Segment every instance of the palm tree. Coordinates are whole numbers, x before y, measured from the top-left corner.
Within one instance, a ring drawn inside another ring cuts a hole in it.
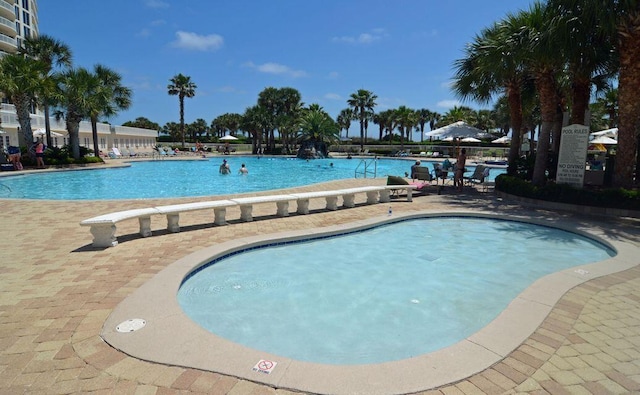
[[[23,42],[23,46],[20,50],[20,52],[34,59],[36,59],[44,63],[46,68],[46,72],[44,78],[51,78],[54,66],[66,68],[71,67],[72,61],[72,53],[69,47],[65,44],[48,35],[40,35],[36,37],[27,37]],[[47,145],[52,146],[52,141],[50,128],[49,107],[47,92],[42,92],[40,98],[43,106]]]
[[[408,138],[411,131],[416,124],[417,120],[417,115],[415,111],[405,106],[400,106],[395,112],[394,117],[400,132],[401,150],[404,150],[404,135],[406,134]]]
[[[69,134],[69,143],[73,158],[80,159],[79,138],[79,126],[81,121],[86,118],[90,118],[92,110],[96,105],[96,101],[93,97],[93,92],[96,91],[98,85],[97,78],[91,72],[84,68],[79,68],[67,70],[58,77],[58,86],[55,95],[52,96],[52,102],[64,109],[55,113],[57,119],[65,118],[67,130]]]
[[[331,117],[331,116],[319,107],[314,107],[304,112],[300,124],[300,131],[298,137],[300,144],[300,148],[298,154],[299,157],[304,157],[305,150],[313,147],[315,151],[321,153],[325,158],[328,154],[327,147],[329,145],[338,142],[340,137],[340,127]]]
[[[640,101],[636,99],[640,89],[640,62],[636,61],[640,58],[640,2],[636,0],[549,0],[549,6],[559,13],[566,13],[579,8],[580,14],[575,16],[598,21],[597,25],[591,26],[600,34],[605,36],[613,44],[619,58],[618,94],[619,98],[618,146],[614,171],[613,184],[620,187],[632,187],[634,183],[634,170],[640,167],[638,151],[640,146]]]
[[[258,154],[258,148],[261,148],[264,135],[271,130],[271,117],[267,110],[261,106],[257,105],[252,107],[247,108],[242,117],[241,129],[247,131],[252,135],[253,153]]]
[[[521,48],[519,36],[520,26],[512,15],[482,31],[465,50],[465,57],[455,62],[456,74],[453,89],[461,98],[472,98],[477,101],[486,103],[490,101],[494,94],[504,92],[508,100],[512,133],[512,140],[508,160],[508,174],[515,175],[517,171],[517,161],[519,157],[520,142],[522,129],[522,88],[526,73],[520,55]]]
[[[352,120],[354,120],[354,113],[351,108],[347,108],[341,110],[336,120],[336,121],[341,129],[345,129],[345,138],[348,139],[349,130]]]
[[[97,124],[99,116],[109,117],[117,114],[119,110],[125,110],[130,107],[132,91],[128,88],[121,85],[121,76],[116,72],[100,64],[94,66],[94,76],[95,81],[91,84],[94,89],[89,92],[90,96],[89,114],[92,127],[92,133],[94,154],[98,157],[99,151],[99,144],[97,130]]]
[[[190,76],[185,76],[180,73],[172,78],[170,83],[167,87],[169,95],[177,95],[179,99],[180,113],[180,133],[182,137],[182,148],[186,147],[185,146],[184,113],[184,99],[193,97],[195,96],[196,84],[192,82]]]
[[[46,87],[50,85],[50,80],[45,81],[43,86],[43,78],[46,74],[46,64],[38,60],[32,60],[20,54],[8,54],[0,58],[0,91],[11,100],[15,107],[18,120],[22,133],[19,137],[21,146],[25,146],[30,156],[34,155],[32,151],[33,141],[33,134],[31,126],[30,111],[31,103],[35,102],[36,98]]]
[[[534,3],[529,10],[520,12],[515,18],[515,23],[521,26],[521,33],[525,38],[524,42],[526,50],[522,52],[524,60],[534,77],[540,105],[541,124],[539,130],[537,147],[532,179],[532,184],[539,186],[546,184],[551,134],[560,105],[560,100],[558,82],[558,76],[563,66],[563,59],[559,57],[555,45],[554,37],[555,27],[559,19],[549,8],[540,3]]]
[[[419,141],[423,142],[424,138],[425,126],[429,121],[431,119],[432,113],[430,110],[426,109],[421,109],[417,110],[417,117],[418,115],[417,124],[418,124],[421,136],[421,140]]]
[[[348,104],[353,110],[360,122],[360,149],[364,150],[365,130],[365,124],[370,117],[376,104],[377,96],[368,90],[360,89],[357,92],[353,93],[347,101]]]
[[[618,121],[618,89],[609,87],[603,91],[601,97],[596,99],[596,104],[601,105],[608,118],[608,128],[612,128],[617,127]]]

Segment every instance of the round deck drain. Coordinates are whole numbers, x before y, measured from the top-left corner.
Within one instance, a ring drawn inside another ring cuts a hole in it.
[[[119,324],[116,328],[117,331],[122,333],[126,333],[136,331],[142,328],[146,325],[146,321],[142,319],[129,319]]]

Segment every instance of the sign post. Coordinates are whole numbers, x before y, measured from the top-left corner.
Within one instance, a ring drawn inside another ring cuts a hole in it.
[[[579,188],[583,187],[587,153],[589,138],[589,127],[582,125],[573,124],[562,128],[562,133],[560,145],[556,179],[557,184],[568,184]]]

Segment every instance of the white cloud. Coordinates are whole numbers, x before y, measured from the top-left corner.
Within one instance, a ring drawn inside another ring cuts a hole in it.
[[[437,103],[437,107],[445,108],[449,109],[454,107],[456,106],[460,106],[461,104],[458,100],[454,100],[448,99],[450,100],[442,100],[438,102]]]
[[[383,38],[387,36],[387,35],[384,29],[376,28],[378,29],[373,29],[371,33],[362,33],[356,36],[347,36],[333,37],[331,41],[338,42],[343,42],[351,44],[370,44]]]
[[[215,34],[204,36],[189,32],[179,31],[175,33],[177,37],[176,41],[172,42],[172,46],[189,50],[206,51],[213,51],[217,50],[223,46],[224,40],[222,36]]]
[[[338,76],[340,76],[338,72],[332,71],[334,72],[330,72],[327,77],[329,79],[336,79],[340,77]]]
[[[244,66],[252,68],[260,72],[270,74],[283,74],[295,78],[306,76],[306,72],[299,70],[295,70],[287,66],[283,65],[277,63],[269,62],[259,65],[257,65],[252,62],[248,62],[244,64]]]
[[[337,94],[333,93],[328,93],[324,95],[325,100],[326,99],[333,100],[343,100],[341,96]]]
[[[169,7],[169,3],[161,0],[145,0],[144,3],[147,7],[152,8],[167,8]]]

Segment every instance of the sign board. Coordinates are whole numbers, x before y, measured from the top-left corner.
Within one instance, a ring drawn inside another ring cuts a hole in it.
[[[561,138],[558,161],[556,183],[568,184],[579,188],[583,188],[584,177],[586,166],[587,151],[589,140],[589,127],[582,125],[573,124],[563,128]]]

